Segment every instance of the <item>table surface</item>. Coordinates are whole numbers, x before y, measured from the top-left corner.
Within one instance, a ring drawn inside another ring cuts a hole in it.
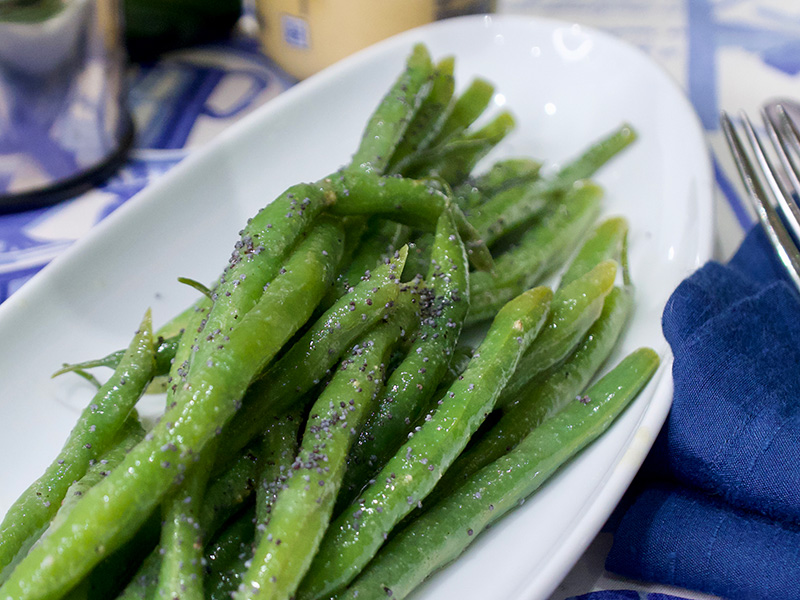
[[[603,29],[641,48],[680,84],[693,104],[704,127],[713,157],[717,184],[715,256],[727,260],[755,219],[742,200],[734,169],[718,127],[719,111],[757,113],[765,98],[800,95],[800,2],[785,0],[498,0],[497,12],[554,18]],[[138,133],[137,144],[125,166],[111,181],[74,199],[51,208],[0,216],[0,303],[49,262],[90,231],[100,221],[198,147],[207,143],[226,128],[295,83],[264,56],[251,36],[255,22],[245,16],[239,35],[223,43],[173,52],[153,65],[130,68],[130,101]],[[555,600],[602,589],[635,589],[643,592],[663,592],[695,598],[709,598],[701,594],[621,579],[603,571],[603,561],[610,545],[610,536],[601,533],[551,597]]]

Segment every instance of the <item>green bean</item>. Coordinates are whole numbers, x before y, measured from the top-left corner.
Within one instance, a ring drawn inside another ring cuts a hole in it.
[[[181,335],[189,325],[192,315],[202,309],[210,307],[212,300],[205,296],[200,296],[194,303],[170,319],[154,332],[154,337],[163,339],[176,338]],[[214,282],[216,287],[218,282]]]
[[[451,384],[459,376],[463,374],[467,367],[475,352],[475,348],[466,344],[459,344],[454,350],[450,358],[448,365],[447,372],[445,376],[445,382],[449,380]]]
[[[487,81],[479,78],[472,81],[468,87],[458,97],[454,103],[439,133],[430,145],[435,146],[445,142],[464,131],[486,110],[494,94],[495,89],[493,85]]]
[[[471,304],[467,322],[471,324],[490,318],[501,306],[523,290],[532,286],[560,265],[574,248],[576,242],[595,220],[600,208],[602,189],[595,185],[587,183],[571,191],[563,203],[525,233],[516,247],[499,256],[496,262],[495,275],[479,272],[472,273],[470,282]]]
[[[195,310],[188,316],[185,329],[179,339],[172,358],[166,378],[166,407],[170,406],[177,391],[178,385],[188,376],[190,361],[193,356],[196,345],[194,342],[202,332],[213,303],[196,306]]]
[[[552,179],[543,179],[534,183],[523,197],[519,198],[512,195],[498,195],[477,210],[470,219],[482,237],[489,245],[510,231],[526,223],[541,211],[542,204],[549,198],[558,197],[566,192],[578,181],[589,178],[600,168],[636,139],[636,133],[629,125],[624,124],[591,146],[578,157],[558,171]]]
[[[264,458],[256,493],[256,512],[255,517],[256,527],[254,544],[258,544],[263,536],[278,492],[286,478],[291,473],[291,468],[298,451],[298,439],[302,417],[300,411],[296,410],[277,420],[264,436],[263,449]]]
[[[432,248],[435,237],[435,234],[430,232],[422,232],[417,235],[415,239],[408,244],[409,252],[406,262],[403,274],[403,281],[410,281],[416,279],[422,279],[429,268]]]
[[[84,493],[104,477],[114,466],[120,462],[124,455],[144,434],[134,410],[125,421],[113,442],[109,450],[89,466],[84,476],[70,485],[56,514],[53,521],[48,521],[43,524],[25,540],[11,561],[0,571],[0,581],[4,581],[22,559],[26,556],[30,549],[50,527],[67,513],[76,502],[81,499]]]
[[[494,93],[494,86],[485,80],[476,79],[470,85],[451,105],[446,108],[443,121],[437,124],[437,129],[420,149],[423,153],[428,150],[445,145],[462,134],[484,112],[489,104]],[[410,171],[417,170],[426,159],[417,153],[412,153],[393,163],[392,172],[405,175]]]
[[[196,368],[204,371],[207,360],[213,360],[217,346],[224,343],[224,338],[258,301],[265,289],[279,273],[290,249],[322,211],[330,204],[332,198],[317,186],[306,184],[300,184],[291,187],[266,207],[248,223],[235,247],[228,264],[212,296],[213,305],[201,324],[201,331],[195,338],[187,337],[183,343],[192,349],[188,366],[176,359],[177,366],[183,366],[187,372]],[[185,378],[181,377],[172,384],[179,385]]]
[[[370,332],[355,345],[341,363],[329,384],[312,407],[298,455],[271,508],[269,521],[244,578],[243,586],[234,597],[239,600],[261,598],[285,599],[291,596],[305,573],[328,525],[345,466],[347,454],[359,428],[383,385],[386,361],[404,326],[391,319]]]
[[[308,318],[330,284],[341,248],[343,234],[337,222],[323,219],[317,223],[286,262],[285,272],[275,279],[259,301],[230,333],[210,363],[196,372],[176,394],[190,396],[191,402],[177,396],[176,409],[169,410],[145,439],[128,454],[122,464],[85,495],[59,527],[30,552],[0,589],[0,598],[22,600],[53,598],[79,581],[91,568],[133,534],[194,458],[238,408],[245,390],[253,378]]]
[[[42,476],[29,486],[11,507],[0,525],[0,568],[8,565],[28,538],[33,535],[55,515],[71,484],[82,477],[92,462],[108,449],[151,378],[153,371],[153,343],[150,311],[148,310],[125,354],[111,377],[98,391],[83,412],[59,454]]]
[[[83,496],[86,492],[103,479],[122,461],[127,453],[144,438],[145,433],[134,408],[129,415],[118,432],[109,449],[95,461],[93,461],[82,478],[71,484],[50,526],[56,525]]]
[[[244,573],[246,560],[252,553],[254,511],[251,507],[225,529],[206,549],[207,574],[205,580],[205,587],[206,597],[210,600],[230,600],[233,593],[239,586]]]
[[[235,513],[242,508],[255,489],[259,473],[269,457],[263,455],[262,443],[258,441],[245,448],[237,458],[226,466],[225,470],[215,476],[203,495],[203,504],[198,516],[199,529],[209,537],[215,536],[225,522]],[[161,548],[157,548],[146,557],[133,577],[118,598],[118,600],[152,600],[155,596],[162,563]],[[283,425],[276,422],[268,429],[268,433]]]
[[[537,288],[523,293],[501,309],[463,376],[452,385],[437,408],[375,478],[375,483],[368,486],[357,502],[331,524],[309,571],[298,592],[298,599],[316,598],[336,591],[352,580],[377,551],[390,530],[423,499],[461,451],[487,414],[491,411],[500,391],[514,370],[520,357],[544,323],[552,293],[546,288]]]
[[[613,217],[605,220],[596,226],[583,243],[579,251],[573,259],[561,277],[559,286],[563,287],[587,273],[603,259],[616,259],[622,256],[629,227],[626,219],[622,217]]]
[[[245,447],[234,460],[227,464],[224,470],[220,472],[212,470],[211,480],[203,496],[203,506],[199,516],[199,521],[202,529],[210,535],[214,535],[225,521],[241,508],[250,499],[257,488],[260,473],[268,459],[264,454],[263,440],[254,440],[251,444]],[[270,427],[267,432],[273,431]]]
[[[359,147],[352,158],[352,165],[357,168],[382,173],[385,169],[394,151],[421,104],[430,91],[433,75],[433,66],[428,52],[423,44],[416,44],[407,60],[406,68],[383,99],[368,121]]]
[[[434,182],[395,177],[378,177],[373,174],[349,171],[341,171],[336,174],[324,179],[322,183],[337,198],[337,202],[331,209],[332,213],[342,215],[380,215],[428,231],[434,231],[439,215],[448,208],[452,210],[459,233],[466,246],[470,260],[478,269],[492,270],[494,260],[475,229],[469,222],[458,207],[453,205],[449,196],[433,186]]]
[[[368,221],[366,231],[359,244],[353,257],[338,274],[334,284],[321,305],[327,309],[359,282],[366,273],[376,269],[381,263],[390,258],[401,248],[406,244],[409,238],[409,227],[398,223],[378,218],[373,218]]]
[[[414,153],[425,149],[440,131],[448,114],[448,108],[454,92],[454,57],[448,57],[438,62],[434,71],[432,87],[428,96],[423,102],[394,151],[386,171],[388,173],[398,173],[397,166]]]
[[[473,210],[488,201],[491,197],[512,187],[523,189],[529,184],[539,179],[541,167],[540,162],[525,158],[503,159],[494,163],[486,173],[469,179],[453,189],[454,198],[459,207],[468,214]]]
[[[327,370],[335,364],[340,356],[357,338],[392,311],[400,291],[398,281],[408,251],[403,247],[396,255],[370,273],[362,275],[362,281],[324,313],[304,335],[269,371],[252,384],[243,401],[243,408],[226,429],[224,437],[225,447],[220,456],[229,456],[265,429],[271,419],[286,412],[294,402],[323,378]]]
[[[418,153],[415,168],[406,169],[405,175],[416,178],[436,177],[443,180],[452,186],[463,183],[479,161],[512,131],[516,124],[512,115],[507,112],[502,112],[480,130],[459,137],[442,146]]]
[[[180,335],[176,335],[168,338],[156,338],[154,354],[154,368],[153,372],[154,376],[159,376],[168,373],[180,339]],[[118,350],[98,359],[94,359],[78,363],[64,364],[62,368],[55,372],[51,377],[55,377],[65,373],[100,367],[104,367],[116,369],[125,354],[126,350]]]
[[[510,453],[481,469],[453,494],[440,502],[392,539],[345,592],[338,596],[339,600],[352,599],[404,598],[430,574],[458,557],[487,526],[498,519],[535,491],[564,463],[604,432],[649,380],[659,363],[658,355],[650,349],[640,349],[625,359],[610,373],[591,388],[582,399],[572,401],[564,410],[535,429]]]
[[[181,485],[167,496],[162,504],[162,516],[163,522],[160,547],[161,565],[155,596],[157,600],[172,600],[177,597],[186,600],[203,600],[203,590],[202,551],[204,544],[204,532],[200,527],[199,518],[203,503],[203,496],[208,479],[210,467],[214,457],[215,439],[204,447],[197,460],[189,469]]]
[[[468,284],[468,267],[465,250],[449,213],[444,213],[439,219],[430,267],[425,280],[429,291],[422,307],[423,319],[419,332],[406,357],[390,376],[387,386],[361,431],[348,459],[348,467],[337,504],[337,513],[346,506],[363,487],[369,479],[397,450],[435,391],[447,370],[450,358],[457,344],[469,305]]]
[[[506,407],[497,423],[479,439],[477,443],[469,447],[459,456],[431,494],[426,499],[425,504],[434,504],[441,498],[450,493],[481,468],[510,451],[531,431],[546,419],[551,417],[585,388],[611,352],[625,324],[632,307],[633,299],[630,289],[617,287],[607,295],[601,315],[588,331],[580,345],[563,364],[556,365],[528,382],[520,391],[515,400]]]
[[[578,156],[559,170],[554,179],[558,183],[563,186],[570,185],[574,182],[592,177],[596,172],[624,149],[631,145],[637,138],[637,134],[634,128],[628,123],[624,123],[593,143]]]
[[[607,295],[612,291],[617,273],[617,261],[606,259],[589,272],[566,286],[557,290],[554,296],[548,321],[544,329],[520,360],[517,369],[498,400],[497,406],[502,408],[515,400],[523,387],[534,377],[567,357],[578,345],[588,330],[601,314]]]
[[[501,191],[494,195],[486,202],[471,212],[470,221],[477,229],[487,245],[492,246],[500,239],[520,227],[539,216],[558,199],[558,195],[553,193],[530,194],[531,186],[527,184],[511,187]]]
[[[538,161],[525,157],[523,158],[513,158],[500,160],[494,163],[487,172],[475,178],[470,184],[491,196],[511,186],[515,186],[522,183],[530,183],[539,179],[542,164]]]

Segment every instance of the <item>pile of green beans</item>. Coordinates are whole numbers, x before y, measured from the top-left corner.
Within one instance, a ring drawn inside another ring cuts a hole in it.
[[[293,185],[246,223],[225,267],[212,287],[181,278],[201,293],[197,301],[154,332],[148,310],[127,349],[64,367],[55,374],[78,373],[99,386],[53,464],[17,500],[0,525],[0,600],[136,600],[400,598],[464,550],[480,531],[536,489],[567,460],[603,432],[648,381],[659,360],[652,350],[641,348],[593,384],[624,329],[635,295],[627,263],[627,221],[620,216],[599,222],[604,190],[588,179],[637,138],[632,128],[623,123],[551,176],[542,175],[540,161],[525,157],[491,161],[487,157],[516,126],[511,112],[488,113],[495,92],[493,84],[478,78],[457,93],[452,56],[434,63],[424,45],[416,45],[400,75],[370,117],[351,162],[316,182]],[[145,392],[165,394],[165,410],[153,423],[140,420],[136,404]],[[114,370],[103,384],[94,373],[99,367]],[[564,274],[554,290],[544,285],[559,270]]]

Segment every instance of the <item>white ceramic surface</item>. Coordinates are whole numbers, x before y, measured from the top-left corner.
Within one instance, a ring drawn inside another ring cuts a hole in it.
[[[616,357],[640,345],[651,345],[666,358],[654,381],[606,435],[571,463],[532,498],[483,535],[456,563],[439,573],[415,594],[415,598],[529,599],[546,597],[597,533],[639,467],[667,413],[671,399],[670,354],[660,329],[660,315],[672,289],[712,254],[712,176],[701,129],[689,104],[675,84],[639,51],[605,34],[567,23],[512,17],[473,17],[437,23],[403,34],[347,59],[286,92],[221,135],[212,145],[190,156],[164,178],[129,202],[0,306],[0,415],[1,512],[6,508],[54,456],[92,390],[79,378],[49,379],[61,363],[95,357],[125,345],[147,306],[152,307],[157,325],[189,303],[196,293],[175,281],[179,275],[210,282],[223,267],[238,232],[249,215],[293,182],[317,179],[349,160],[369,113],[400,70],[413,42],[425,41],[435,57],[455,54],[459,87],[478,74],[496,83],[495,104],[513,110],[520,125],[492,158],[504,155],[534,155],[554,166],[581,151],[590,142],[627,120],[638,130],[641,139],[622,156],[602,170],[598,180],[607,190],[605,214],[623,214],[631,220],[631,269],[638,292],[637,309]]]

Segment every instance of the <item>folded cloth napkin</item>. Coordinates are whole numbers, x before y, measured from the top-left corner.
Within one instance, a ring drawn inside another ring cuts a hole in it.
[[[669,417],[631,491],[632,498],[621,508],[606,569],[626,576],[710,593],[734,600],[800,598],[800,297],[787,278],[759,226],[749,233],[733,259],[726,265],[710,262],[679,285],[668,302],[662,320],[663,331],[673,351],[674,402]]]

